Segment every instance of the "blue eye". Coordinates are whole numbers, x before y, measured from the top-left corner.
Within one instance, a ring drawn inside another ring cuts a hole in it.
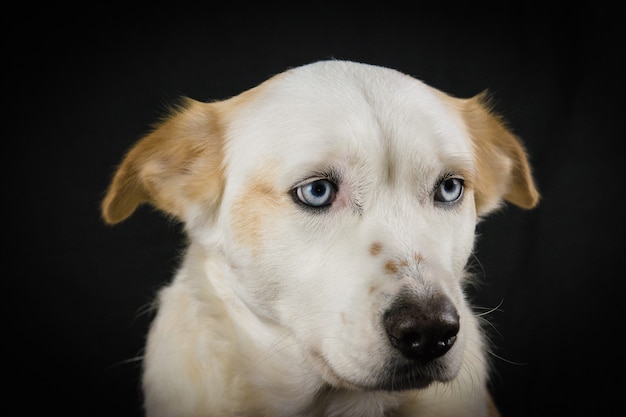
[[[459,200],[463,194],[464,188],[464,180],[457,178],[451,177],[443,180],[441,182],[437,187],[435,191],[434,198],[436,202],[445,203],[453,203]]]
[[[297,187],[295,190],[295,195],[299,201],[308,206],[318,208],[324,207],[330,205],[334,201],[336,193],[336,185],[332,182],[326,179],[318,179]]]

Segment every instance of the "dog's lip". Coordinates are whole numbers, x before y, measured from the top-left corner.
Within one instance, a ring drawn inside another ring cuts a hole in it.
[[[403,359],[394,358],[387,365],[384,373],[385,377],[381,378],[378,382],[379,389],[390,391],[402,391],[416,389],[423,389],[435,382],[448,382],[457,375],[448,375],[446,368],[442,363],[436,360],[429,363],[421,363],[414,361]]]
[[[425,388],[432,384],[437,378],[422,372],[411,371],[398,369],[390,369],[386,378],[372,378],[371,383],[357,382],[348,380],[337,373],[330,364],[321,352],[313,350],[310,355],[324,379],[335,388],[364,391],[379,390],[394,392]]]
[[[387,391],[403,391],[417,389],[423,389],[431,385],[436,379],[432,376],[420,374],[412,374],[414,373],[405,375],[391,374],[390,377],[382,380],[376,388]]]

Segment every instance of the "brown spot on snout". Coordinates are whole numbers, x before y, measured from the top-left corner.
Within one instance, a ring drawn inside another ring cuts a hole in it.
[[[379,255],[381,253],[382,249],[382,244],[378,242],[374,242],[370,247],[369,251],[370,255],[375,256]]]
[[[390,260],[385,263],[385,271],[390,274],[394,274],[398,272],[399,268],[396,262]]]
[[[422,254],[415,253],[412,259],[391,260],[387,260],[384,266],[385,272],[389,274],[394,274],[398,273],[402,269],[408,269],[411,265],[420,264],[423,260]]]

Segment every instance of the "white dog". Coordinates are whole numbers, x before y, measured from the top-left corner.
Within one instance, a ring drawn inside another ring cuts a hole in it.
[[[205,103],[189,100],[130,150],[117,171],[103,203],[103,218],[110,224],[128,218],[140,203],[149,203],[183,223],[190,244],[174,281],[159,293],[158,309],[145,349],[143,383],[147,415],[160,417],[215,416],[293,417],[298,416],[452,416],[477,417],[498,414],[487,390],[488,368],[480,325],[464,294],[466,264],[472,252],[477,221],[506,201],[527,209],[535,206],[539,198],[523,147],[486,105],[483,95],[468,99],[454,98],[394,70],[354,62],[326,61],[291,69],[242,94],[224,101]]]

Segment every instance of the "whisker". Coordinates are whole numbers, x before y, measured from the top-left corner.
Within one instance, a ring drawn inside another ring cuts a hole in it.
[[[474,309],[481,309],[486,311],[476,314],[477,317],[482,317],[493,313],[494,312],[499,311],[503,311],[499,308],[503,305],[504,299],[501,299],[499,303],[494,307],[488,308],[490,307],[480,307],[474,306]]]
[[[142,363],[144,359],[144,355],[139,355],[134,357],[119,361],[105,368],[103,368],[107,371],[109,371],[118,368],[125,365],[132,364],[140,364]]]
[[[487,348],[486,352],[491,356],[497,359],[510,364],[518,366],[524,366],[529,364],[526,362],[518,362],[507,359],[497,354],[491,350]]]

